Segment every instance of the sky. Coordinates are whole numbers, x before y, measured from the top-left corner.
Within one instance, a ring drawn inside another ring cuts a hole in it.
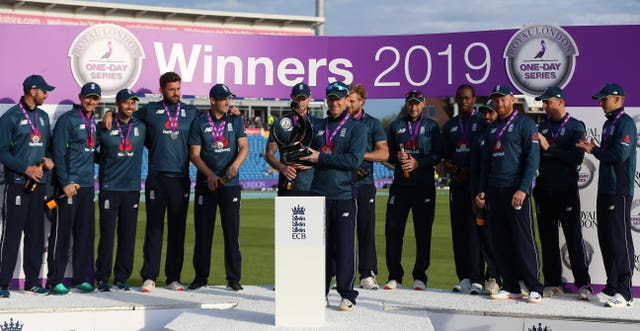
[[[640,24],[640,0],[488,0],[325,0],[325,36],[359,36],[425,34],[513,29],[518,29],[525,25],[542,23],[565,26]],[[266,14],[316,16],[316,0],[310,0],[197,0],[168,1],[164,0],[107,0],[102,2],[106,2],[174,8],[197,9],[220,11],[262,13]],[[400,108],[403,100],[391,99],[389,100],[370,100],[365,107],[372,115],[381,117],[391,109],[396,110]]]

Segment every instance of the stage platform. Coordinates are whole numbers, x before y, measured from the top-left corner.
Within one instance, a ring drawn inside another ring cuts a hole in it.
[[[243,291],[236,292],[230,291],[221,286],[211,286],[195,291],[174,292],[158,287],[153,293],[140,293],[137,288],[129,292],[120,291],[85,293],[73,292],[64,296],[45,296],[13,291],[9,299],[0,299],[0,328],[11,323],[20,323],[23,330],[170,330],[174,331],[199,330],[288,330],[309,328],[275,328],[275,293],[270,286],[246,286]],[[630,308],[620,309],[607,308],[588,302],[578,300],[572,295],[545,299],[539,304],[529,304],[524,301],[494,301],[485,296],[474,296],[433,289],[418,291],[407,289],[392,290],[360,291],[355,310],[350,312],[337,311],[340,299],[334,290],[329,295],[330,306],[326,312],[326,325],[319,329],[333,330],[477,330],[521,330],[525,331],[600,330],[613,327],[617,331],[640,330],[640,302]]]

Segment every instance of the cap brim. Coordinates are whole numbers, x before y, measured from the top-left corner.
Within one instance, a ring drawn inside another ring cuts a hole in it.
[[[89,93],[91,94],[83,95],[82,96],[82,97],[97,96],[98,98],[102,98],[100,97],[102,96],[96,93]]]
[[[410,101],[413,100],[418,102],[419,103],[424,102],[424,99],[416,98],[417,97],[412,97],[407,99],[406,100],[406,101]]]
[[[129,97],[124,99],[120,99],[116,100],[119,102],[123,102],[125,101],[132,100],[139,101],[139,98],[135,95],[133,95]]]
[[[500,92],[492,92],[489,96],[489,98],[493,98],[496,95],[500,96],[513,95],[508,93],[507,94]]]
[[[485,105],[483,106],[479,106],[478,109],[481,112],[487,111],[491,111],[492,112],[496,110],[492,108]]]
[[[599,93],[594,95],[593,94],[592,99],[597,100],[607,97],[608,95],[603,93]]]
[[[303,93],[299,93],[301,94],[291,95],[292,98],[300,97],[302,96],[308,98],[311,96]]]
[[[341,95],[334,93],[330,93],[326,95],[327,98],[331,96],[334,96],[338,98],[338,99],[342,99],[347,97],[347,95]]]
[[[55,90],[55,87],[54,86],[46,85],[48,86],[41,88],[44,90],[48,92]]]

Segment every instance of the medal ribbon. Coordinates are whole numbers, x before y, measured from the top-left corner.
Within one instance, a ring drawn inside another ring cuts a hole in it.
[[[222,137],[224,130],[224,129],[226,122],[226,115],[225,117],[217,127],[215,125],[210,112],[207,113],[208,117],[208,121],[212,131],[211,132],[213,142],[217,142],[222,141],[221,137]]]
[[[116,120],[116,124],[118,129],[118,133],[121,141],[121,143],[124,148],[123,150],[126,151],[129,143],[129,134],[130,136],[132,126],[133,126],[131,121],[129,122],[129,126],[127,130],[126,136],[123,137],[122,131],[123,133],[123,131],[121,127],[120,121],[117,117]],[[123,125],[125,124],[124,122]]]
[[[327,119],[327,121],[325,125],[325,146],[330,146],[331,149],[334,150],[333,143],[333,139],[337,133],[345,123],[348,119],[351,116],[349,116],[345,114],[343,118],[336,128],[331,132],[330,136],[327,134],[330,132],[328,124],[329,123],[329,119]]]
[[[354,118],[359,121],[360,120],[364,117],[364,112],[365,114],[364,110],[360,110],[362,111]]]
[[[409,120],[407,123],[409,134],[409,143],[407,147],[408,148],[417,148],[418,146],[417,142],[417,138],[419,131],[420,124],[421,118],[420,118],[416,121],[416,125],[415,129],[412,129],[412,122]]]
[[[163,102],[162,104],[169,119],[170,125],[172,132],[176,132],[178,128],[178,121],[181,108],[180,107],[179,101],[176,105],[176,112],[175,117],[172,117],[169,109],[167,105]]]
[[[93,133],[95,130],[95,124],[93,120],[93,113],[92,115],[89,119],[86,117],[84,112],[81,106],[77,106],[79,107],[77,109],[84,124],[88,134],[87,143],[86,141],[87,146],[94,146],[94,140]],[[90,123],[87,122],[90,121]]]
[[[501,141],[501,138],[505,132],[508,126],[512,123],[516,116],[518,112],[517,110],[513,110],[513,112],[511,116],[509,118],[506,124],[500,129],[496,135],[496,141]]]
[[[569,114],[567,114],[561,123],[558,129],[554,133],[551,127],[551,121],[549,117],[547,120],[548,124],[547,124],[551,133],[551,138],[554,142],[564,126],[566,126],[566,125],[571,117]]]
[[[621,110],[616,116],[610,124],[604,128],[604,133],[603,140],[606,142],[613,134],[613,133],[615,126],[616,123],[619,119],[624,113],[624,110]]]
[[[25,116],[34,136],[39,136],[39,131],[37,127],[38,117],[37,109],[38,108],[34,109],[34,120],[36,124],[37,125],[34,125],[27,113],[22,104],[22,102],[19,102],[19,107],[24,116]]]
[[[475,109],[474,109],[468,119],[466,125],[463,125],[462,116],[459,116],[459,128],[461,132],[462,136],[461,135],[460,141],[467,145],[469,144],[468,137],[468,130],[473,117],[475,113]]]

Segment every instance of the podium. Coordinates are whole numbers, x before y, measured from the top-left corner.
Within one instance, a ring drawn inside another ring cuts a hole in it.
[[[325,312],[326,308],[325,291],[325,197],[275,197],[275,326],[280,327],[322,327],[325,323]]]

